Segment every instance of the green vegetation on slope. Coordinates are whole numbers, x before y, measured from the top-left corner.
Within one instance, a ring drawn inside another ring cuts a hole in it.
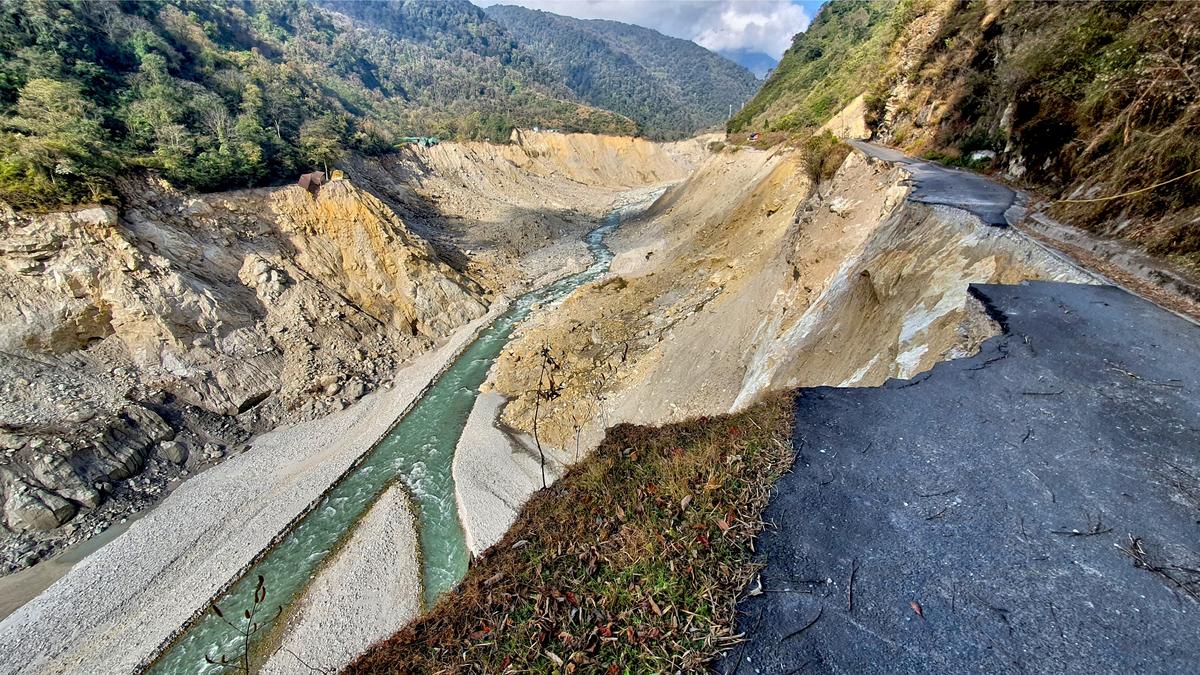
[[[948,5],[939,28],[926,49],[910,59],[905,70],[896,65],[875,87],[875,113],[885,137],[912,150],[961,164],[976,150],[997,152],[996,168],[1052,197],[1076,199],[1101,198],[1139,190],[1200,170],[1200,3],[1148,2],[1094,2],[1072,3],[992,1]],[[1119,199],[1055,205],[1055,214],[1074,224],[1132,239],[1157,254],[1179,256],[1183,262],[1200,263],[1200,174]]]
[[[996,160],[976,162],[1057,199],[1089,199],[1138,192],[1118,199],[1082,203],[1056,202],[1052,213],[1073,224],[1131,239],[1151,251],[1200,267],[1200,174],[1187,175],[1200,165],[1200,2],[1063,2],[996,0],[833,0],[824,6],[807,32],[799,34],[761,93],[729,123],[729,131],[792,131],[822,124],[860,93],[866,93],[867,120],[881,141],[949,163],[969,164],[972,151],[996,152]]]
[[[1,0],[0,5],[0,199],[20,209],[111,198],[115,176],[129,168],[155,168],[176,185],[201,190],[244,187],[293,176],[298,171],[333,161],[344,152],[389,152],[401,136],[422,135],[506,140],[511,127],[539,125],[574,130],[632,134],[636,126],[627,118],[569,101],[571,94],[478,8],[463,0],[406,0],[384,3],[329,3],[330,10],[303,0],[72,2],[68,0]],[[332,10],[344,9],[354,20]]]
[[[894,39],[911,16],[911,0],[834,0],[823,5],[807,31],[795,35],[792,44],[758,94],[730,120],[727,129],[732,133],[745,130],[764,131],[786,131],[821,125],[859,94],[877,77]]]
[[[445,596],[428,614],[387,641],[374,646],[345,671],[352,674],[411,672],[582,672],[634,673],[696,671],[731,643],[736,599],[754,571],[750,541],[761,528],[760,515],[774,483],[791,464],[791,397],[784,394],[736,415],[653,428],[624,425],[613,428],[595,454],[576,465],[560,482],[532,497],[505,538],[476,561],[458,589]]]
[[[731,108],[738,109],[758,89],[758,82],[750,71],[689,41],[665,36],[655,31],[614,21],[584,20],[513,6],[492,6],[486,10],[556,74],[580,100],[627,116],[638,122],[641,132],[655,139],[678,139],[725,122]]]

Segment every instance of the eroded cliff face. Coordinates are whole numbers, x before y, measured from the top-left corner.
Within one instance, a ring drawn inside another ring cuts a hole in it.
[[[152,183],[129,185],[123,210],[108,207],[32,216],[6,214],[0,239],[4,252],[0,282],[0,405],[3,411],[0,469],[4,525],[13,531],[48,530],[111,497],[113,517],[153,499],[160,486],[149,475],[118,485],[146,468],[172,474],[219,458],[252,433],[343,407],[389,377],[395,366],[487,310],[480,286],[443,263],[428,242],[417,235],[383,202],[347,181],[337,181],[312,194],[296,186],[189,197]]]
[[[414,228],[434,241],[442,252],[487,287],[496,291],[527,287],[536,280],[583,268],[591,261],[581,238],[629,190],[682,181],[703,157],[706,138],[663,144],[635,138],[598,135],[514,131],[511,143],[503,145],[475,142],[442,144],[428,148],[412,147],[389,157],[356,162],[352,169],[356,179],[370,185],[375,192],[388,196]]]
[[[817,385],[874,386],[891,377],[908,378],[938,361],[972,353],[994,330],[966,289],[970,282],[1014,283],[1024,279],[1089,280],[1013,231],[990,227],[963,211],[908,202],[904,171],[851,153],[832,181],[814,187],[798,151],[761,152],[744,150],[714,154],[689,180],[665,194],[643,220],[629,224],[613,240],[619,253],[608,278],[578,292],[552,313],[537,315],[514,339],[498,361],[491,384],[512,400],[503,413],[505,423],[522,430],[531,428],[539,348],[549,345],[563,366],[555,375],[563,393],[540,410],[542,439],[573,450],[577,437],[585,447],[599,439],[602,428],[621,422],[657,424],[744,407],[768,390]]]
[[[0,545],[0,572],[27,564],[157,500],[167,482],[241,450],[251,435],[283,424],[318,417],[347,405],[390,378],[396,367],[485,311],[490,299],[581,268],[591,260],[580,238],[619,197],[632,189],[682,180],[703,152],[703,140],[666,144],[610,136],[521,132],[507,145],[468,143],[410,149],[380,159],[348,158],[350,181],[329,182],[314,195],[296,186],[188,196],[150,179],[131,179],[122,187],[124,205],[37,215],[2,213],[0,291],[0,524],[10,532]]]

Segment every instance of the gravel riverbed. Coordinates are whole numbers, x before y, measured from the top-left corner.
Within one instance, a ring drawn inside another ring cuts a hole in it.
[[[55,584],[0,623],[0,672],[131,672],[148,661],[167,640],[313,503],[368,450],[421,394],[432,379],[507,305],[496,301],[488,314],[456,331],[440,348],[423,354],[396,372],[392,387],[382,389],[346,409],[317,420],[275,430],[256,438],[247,450],[185,483],[120,537],[89,556]]]

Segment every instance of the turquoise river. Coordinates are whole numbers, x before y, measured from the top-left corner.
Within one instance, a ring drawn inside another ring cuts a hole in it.
[[[603,240],[634,207],[611,212],[584,240],[594,258],[590,268],[519,297],[477,337],[435,381],[415,404],[368,453],[359,464],[331,488],[317,505],[216,600],[225,615],[238,623],[251,602],[258,575],[264,576],[269,595],[259,635],[268,634],[278,606],[287,607],[301,598],[308,583],[326,558],[350,532],[378,495],[398,479],[407,486],[417,507],[423,568],[425,603],[431,606],[438,596],[455,586],[467,570],[469,555],[459,517],[451,468],[454,451],[484,379],[518,323],[536,306],[553,304],[608,270],[613,255]],[[232,661],[244,650],[242,636],[211,612],[206,612],[183,632],[147,670],[154,674],[223,673],[222,666],[206,663],[205,656],[224,655]]]

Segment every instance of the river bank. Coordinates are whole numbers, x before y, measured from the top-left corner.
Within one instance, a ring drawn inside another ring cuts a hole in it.
[[[265,550],[367,451],[473,339],[507,309],[507,302],[495,302],[489,314],[461,329],[441,346],[397,372],[394,386],[363,398],[359,403],[325,418],[268,433],[254,440],[246,452],[187,482],[121,538],[95,552],[0,625],[1,664],[15,671],[126,671],[140,668],[192,617],[204,612],[207,601]],[[314,583],[301,602],[322,605],[315,619],[301,619],[286,629],[282,639],[290,651],[313,655],[312,626],[329,619],[329,591],[346,587],[357,568],[348,563],[347,551],[362,548],[356,536],[333,562],[322,569],[320,583]],[[605,271],[608,259],[598,236],[590,245],[601,251],[586,270],[580,255],[567,245],[545,253],[558,268],[532,283],[549,291],[530,299],[514,323],[530,308],[552,303],[579,283]],[[318,650],[316,657],[323,662],[352,656],[389,627],[393,632],[413,617],[420,606],[419,546],[399,546],[407,552],[402,561],[390,556],[391,567],[413,571],[395,583],[407,584],[404,596],[416,599],[409,608],[390,613],[375,633],[361,635],[361,644]],[[635,190],[616,203],[621,207],[652,202],[658,191]],[[379,525],[382,500],[362,519],[362,526]],[[598,231],[616,227],[616,220]]]
[[[305,511],[376,442],[477,333],[507,307],[498,301],[487,314],[458,330],[437,349],[424,354],[396,372],[392,386],[369,395],[351,407],[324,418],[273,431],[254,440],[247,451],[185,483],[123,535],[88,557],[43,593],[0,622],[0,672],[130,672],[141,666],[221,589]]]
[[[373,643],[389,636],[418,615],[422,608],[418,537],[412,507],[405,487],[398,483],[385,491],[364,517],[346,543],[311,584],[296,610],[296,617],[279,646],[259,671],[263,675],[285,675],[309,668],[329,673],[350,661]]]
[[[331,485],[318,504],[283,535],[214,600],[230,616],[271,609],[275,602],[285,613],[287,625],[280,636],[274,613],[255,620],[263,632],[253,639],[253,652],[270,653],[278,635],[288,650],[309,652],[314,646],[304,638],[306,617],[295,612],[323,589],[354,586],[354,574],[348,575],[338,560],[348,536],[353,547],[355,529],[373,520],[371,509],[381,507],[376,497],[401,481],[412,498],[420,541],[420,566],[424,604],[431,607],[442,593],[453,588],[467,571],[470,555],[457,505],[452,467],[456,448],[485,376],[514,329],[532,311],[547,311],[581,285],[604,275],[613,256],[603,240],[623,220],[654,200],[662,190],[638,190],[615,202],[613,211],[584,238],[593,262],[585,269],[518,297],[436,378],[418,400],[356,466]],[[155,659],[151,673],[219,672],[220,665],[204,665],[214,654],[235,656],[244,650],[245,636],[233,625],[210,613],[189,624]],[[273,600],[264,607],[251,606],[256,579],[265,579]],[[319,622],[344,622],[349,618],[324,611],[319,611]],[[387,576],[392,572],[375,562],[376,575]],[[332,633],[359,633],[356,625]],[[317,657],[330,657],[330,649],[319,648]],[[406,619],[400,617],[392,630],[401,628]]]

